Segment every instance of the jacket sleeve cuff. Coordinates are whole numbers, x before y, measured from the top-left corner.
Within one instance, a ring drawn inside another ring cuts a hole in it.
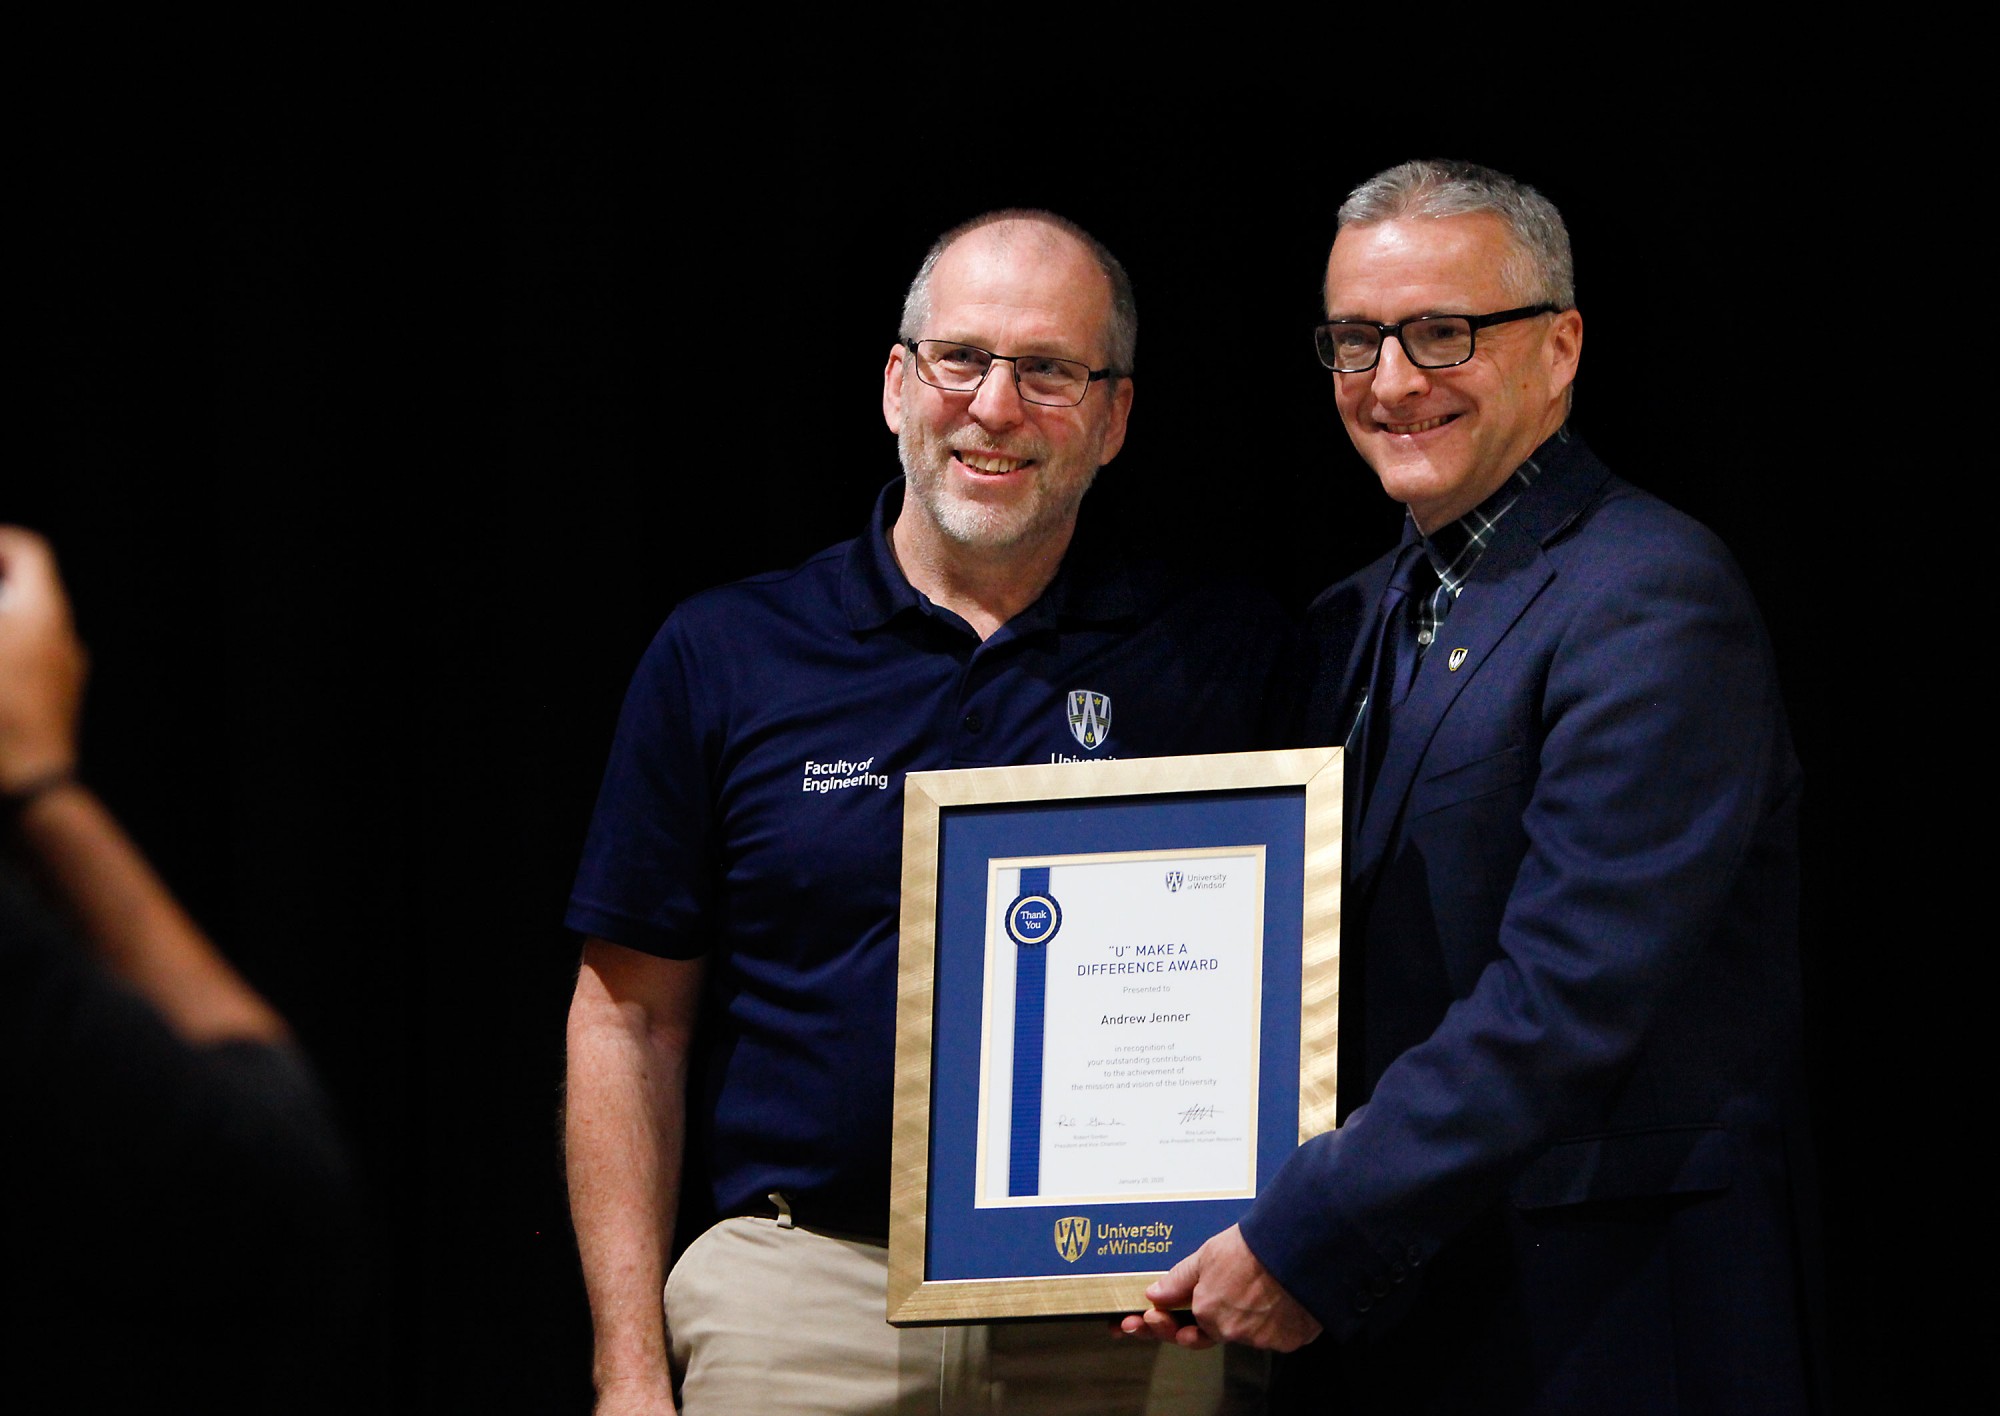
[[[1317,1137],[1293,1154],[1240,1221],[1240,1230],[1251,1251],[1280,1284],[1320,1322],[1328,1335],[1338,1341],[1392,1323],[1408,1306],[1430,1252],[1416,1235],[1365,1235],[1359,1225],[1339,1213],[1330,1183],[1331,1155],[1338,1143],[1338,1133]]]

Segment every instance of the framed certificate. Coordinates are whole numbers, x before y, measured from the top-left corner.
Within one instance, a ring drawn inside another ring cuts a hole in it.
[[[1138,1311],[1151,1280],[1235,1221],[1300,1142],[1332,1127],[1335,1118],[1342,750],[1317,749],[916,773],[906,778],[888,1321],[909,1324]]]

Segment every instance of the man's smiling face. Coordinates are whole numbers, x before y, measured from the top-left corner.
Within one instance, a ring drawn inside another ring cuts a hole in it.
[[[1409,507],[1421,530],[1430,531],[1478,507],[1563,422],[1580,352],[1582,320],[1574,309],[1478,330],[1471,360],[1442,370],[1414,367],[1396,338],[1386,339],[1374,370],[1333,374],[1339,410],[1355,447],[1376,472],[1389,496]],[[1540,297],[1510,290],[1502,274],[1511,241],[1501,220],[1486,213],[1441,218],[1413,217],[1342,228],[1331,249],[1326,284],[1328,318],[1394,323],[1430,315],[1480,315],[1517,307]]]
[[[918,380],[910,351],[899,344],[890,354],[883,391],[884,418],[895,433],[908,483],[904,514],[917,513],[910,529],[931,553],[1032,551],[1059,535],[1065,543],[1095,471],[1121,448],[1132,394],[1128,378],[1092,384],[1077,407],[1055,408],[1022,401],[1011,364],[996,363],[976,392],[948,392]],[[949,247],[932,272],[928,318],[916,338],[959,341],[1004,355],[1048,355],[1104,367],[1111,284],[1086,249],[1072,237],[1038,222],[1011,221],[977,229]]]

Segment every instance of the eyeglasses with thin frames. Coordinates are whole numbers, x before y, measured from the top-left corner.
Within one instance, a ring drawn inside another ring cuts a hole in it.
[[[998,362],[1012,364],[1015,385],[1023,401],[1043,406],[1072,407],[1081,403],[1093,383],[1123,375],[1113,368],[1093,370],[1079,361],[1039,355],[1006,356],[958,341],[902,339],[901,343],[915,355],[917,376],[928,385],[949,392],[976,392]]]

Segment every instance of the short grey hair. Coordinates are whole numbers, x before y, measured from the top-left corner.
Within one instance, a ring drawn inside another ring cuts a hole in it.
[[[1442,218],[1473,214],[1492,214],[1506,226],[1512,249],[1502,263],[1501,276],[1513,298],[1529,303],[1546,303],[1565,310],[1575,305],[1574,267],[1568,233],[1558,208],[1533,187],[1499,171],[1469,162],[1427,159],[1406,162],[1379,173],[1356,187],[1338,210],[1337,229],[1414,217]]]
[[[906,341],[918,338],[930,316],[931,283],[935,269],[946,250],[961,239],[985,227],[1008,222],[1034,222],[1067,234],[1085,247],[1110,284],[1110,315],[1106,332],[1108,366],[1118,377],[1132,374],[1136,350],[1137,312],[1131,281],[1123,265],[1110,250],[1074,221],[1044,209],[1008,208],[976,216],[941,235],[927,253],[905,297],[899,333]]]

